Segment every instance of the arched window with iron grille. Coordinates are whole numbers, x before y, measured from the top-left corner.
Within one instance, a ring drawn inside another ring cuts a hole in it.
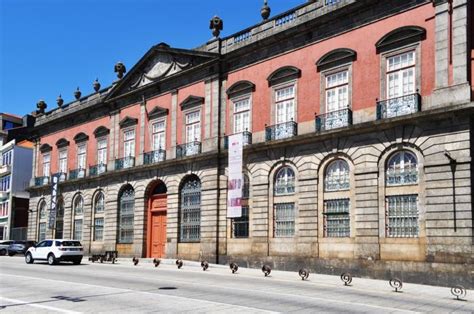
[[[127,186],[120,195],[119,204],[119,209],[118,232],[118,242],[124,244],[129,244],[133,243],[134,233],[134,206],[135,200],[133,187]]]
[[[200,241],[201,213],[201,182],[197,176],[190,176],[183,181],[180,191],[180,242],[196,242]]]

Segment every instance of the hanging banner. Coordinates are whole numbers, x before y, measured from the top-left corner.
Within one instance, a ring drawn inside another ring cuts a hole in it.
[[[243,136],[241,132],[228,137],[228,187],[227,210],[227,218],[237,218],[242,216],[242,209],[241,205],[243,180],[242,170],[243,148]]]
[[[59,179],[59,175],[55,175],[51,176],[52,189],[51,194],[51,206],[49,216],[49,229],[51,229],[55,228],[56,218],[57,203],[58,187]]]

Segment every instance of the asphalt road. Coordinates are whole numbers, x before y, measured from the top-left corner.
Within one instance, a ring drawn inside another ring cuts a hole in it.
[[[296,273],[273,271],[269,277],[264,277],[260,270],[240,268],[237,274],[232,274],[227,267],[212,265],[204,272],[194,264],[186,263],[179,271],[171,261],[164,261],[157,269],[150,263],[143,260],[136,266],[132,265],[131,261],[122,259],[116,264],[101,264],[85,262],[81,265],[64,264],[52,266],[40,262],[28,266],[21,257],[0,256],[0,312],[63,313],[94,312],[188,312],[196,313],[227,312],[261,313],[270,312],[454,312],[465,312],[474,313],[474,292],[468,291],[465,302],[454,300],[448,288],[408,284],[404,284],[402,292],[397,293],[384,281],[354,278],[351,286],[345,287],[338,276],[311,274],[308,281],[302,281]]]

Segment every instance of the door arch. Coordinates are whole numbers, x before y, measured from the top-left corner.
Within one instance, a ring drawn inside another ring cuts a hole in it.
[[[156,258],[161,258],[165,256],[165,252],[167,236],[166,237],[167,215],[167,190],[166,185],[161,181],[155,182],[150,191],[148,197],[148,207],[147,214],[148,218],[147,229],[147,257]]]

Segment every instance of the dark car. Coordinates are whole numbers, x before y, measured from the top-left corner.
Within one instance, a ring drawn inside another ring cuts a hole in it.
[[[15,241],[9,240],[3,240],[5,241],[0,241],[0,255],[5,255],[7,254],[9,245],[13,243]]]
[[[25,254],[26,251],[31,247],[36,245],[36,242],[34,241],[15,241],[9,245],[8,250],[8,255],[11,256],[15,255],[16,254]]]

